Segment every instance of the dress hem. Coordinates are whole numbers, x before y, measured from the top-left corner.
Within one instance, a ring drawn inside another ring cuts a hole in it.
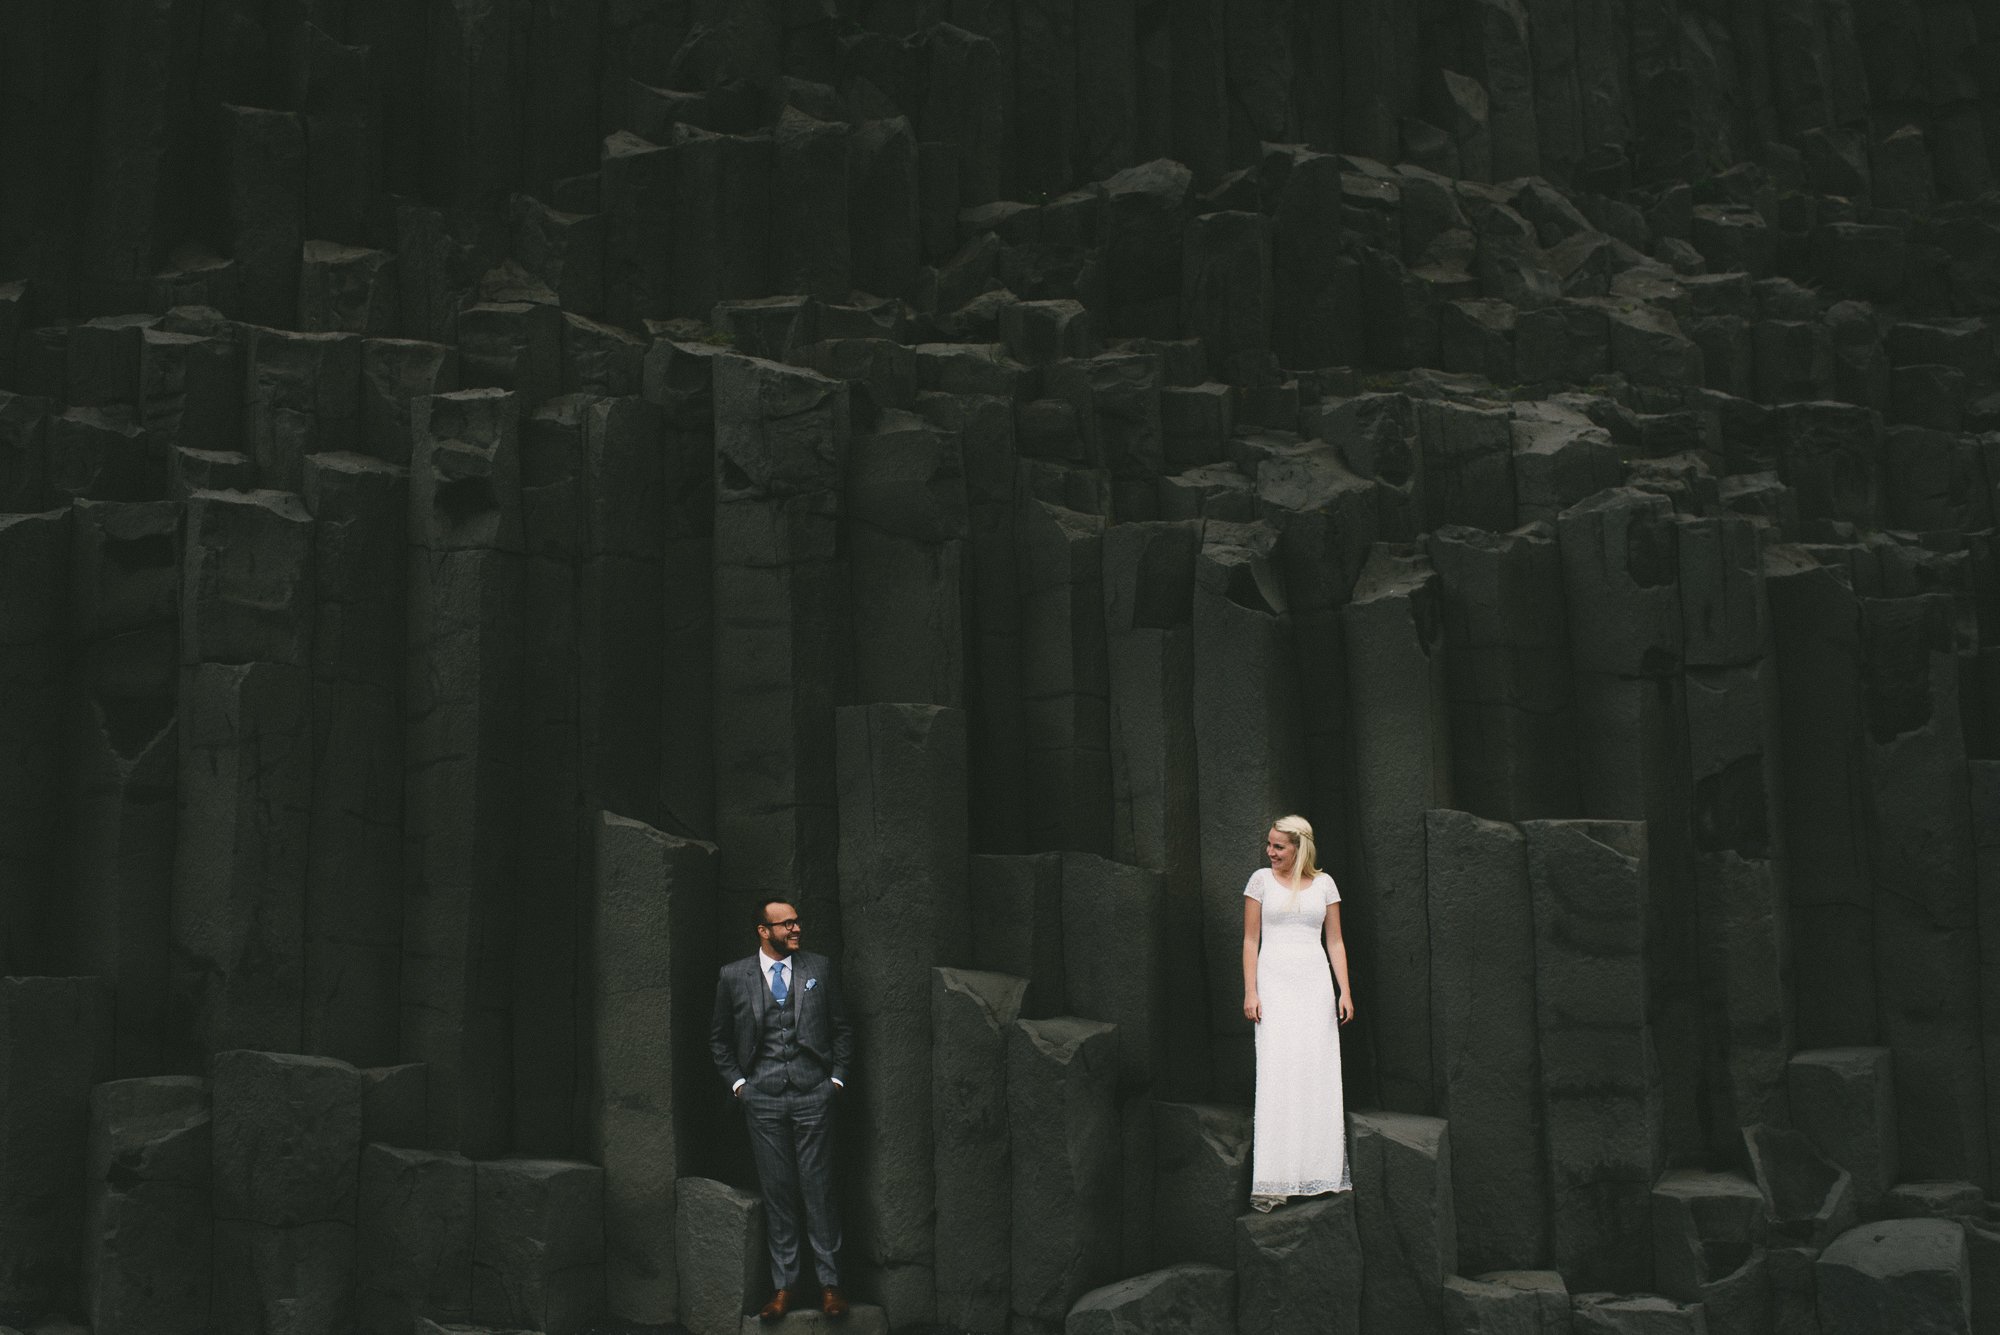
[[[1317,1179],[1300,1182],[1253,1182],[1250,1194],[1255,1197],[1311,1196],[1352,1190],[1351,1179],[1344,1178],[1337,1182],[1329,1179]]]

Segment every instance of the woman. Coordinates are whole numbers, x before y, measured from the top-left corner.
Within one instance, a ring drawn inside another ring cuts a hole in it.
[[[1302,817],[1288,816],[1276,821],[1266,836],[1269,867],[1253,873],[1246,887],[1243,952],[1244,1014],[1256,1027],[1256,1086],[1251,1205],[1266,1212],[1290,1197],[1349,1190],[1338,1025],[1351,1020],[1354,1010],[1340,922],[1339,895],[1332,879],[1317,868],[1312,828]]]

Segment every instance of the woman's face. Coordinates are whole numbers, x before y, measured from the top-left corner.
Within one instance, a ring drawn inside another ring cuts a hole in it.
[[[1273,873],[1282,876],[1290,876],[1296,861],[1297,846],[1290,836],[1274,828],[1267,833],[1266,853]]]

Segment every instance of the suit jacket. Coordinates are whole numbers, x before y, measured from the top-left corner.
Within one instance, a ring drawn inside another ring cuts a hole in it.
[[[769,961],[758,951],[723,966],[719,976],[710,1037],[712,1056],[726,1089],[747,1076],[760,1043],[769,1009],[774,1005],[764,969]],[[797,1006],[798,1043],[828,1067],[832,1078],[847,1084],[855,1039],[829,958],[803,949],[792,954],[791,987],[788,1004]]]

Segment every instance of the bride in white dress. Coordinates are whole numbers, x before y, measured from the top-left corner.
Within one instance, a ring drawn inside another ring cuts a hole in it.
[[[1311,825],[1301,817],[1288,816],[1276,821],[1266,837],[1269,866],[1252,874],[1246,887],[1243,957],[1245,1015],[1256,1027],[1256,1082],[1251,1205],[1266,1212],[1291,1197],[1349,1190],[1338,1026],[1354,1014],[1336,887],[1330,876],[1318,870]]]

